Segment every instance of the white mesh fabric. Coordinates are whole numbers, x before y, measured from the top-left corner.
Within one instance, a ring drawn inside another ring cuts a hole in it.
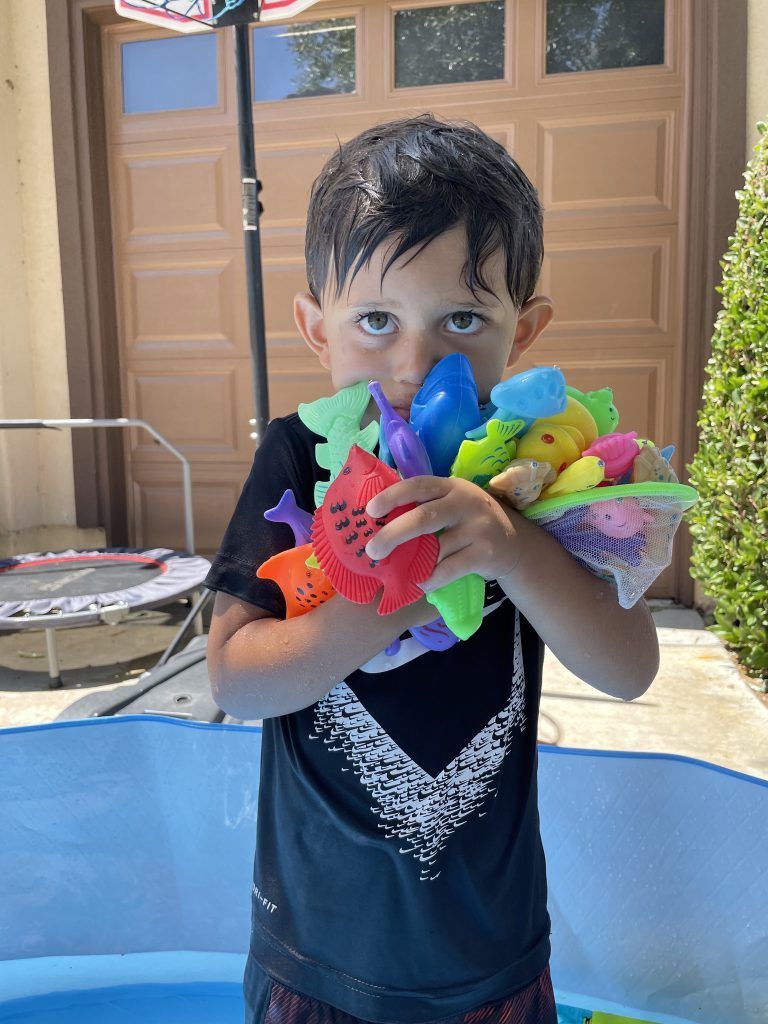
[[[605,501],[578,504],[548,512],[538,513],[531,511],[530,518],[553,535],[568,552],[596,576],[616,583],[620,605],[625,608],[632,607],[671,561],[673,538],[682,518],[682,514],[692,502],[666,495],[611,498],[607,493]],[[604,530],[625,536],[608,535]]]

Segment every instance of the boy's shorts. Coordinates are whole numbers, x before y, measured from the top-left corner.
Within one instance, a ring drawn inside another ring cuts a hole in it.
[[[319,1000],[290,990],[269,978],[250,956],[247,969],[247,988],[249,999],[246,1004],[245,1024],[367,1024],[360,1019]],[[465,1013],[443,1018],[432,1024],[557,1024],[557,1013],[549,966],[539,976],[522,989],[500,1000],[482,1005]]]

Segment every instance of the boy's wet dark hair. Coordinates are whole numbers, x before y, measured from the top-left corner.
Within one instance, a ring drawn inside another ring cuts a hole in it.
[[[506,150],[473,124],[443,121],[429,113],[374,126],[342,145],[327,163],[313,185],[308,212],[305,249],[308,284],[318,303],[332,273],[337,298],[384,240],[394,243],[382,273],[414,246],[422,249],[440,234],[463,222],[469,246],[464,281],[478,300],[478,289],[493,293],[482,273],[486,259],[499,249],[505,253],[508,290],[518,310],[534,292],[543,257],[543,213],[536,189]]]

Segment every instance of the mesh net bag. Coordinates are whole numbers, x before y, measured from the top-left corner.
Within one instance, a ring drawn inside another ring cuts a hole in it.
[[[537,501],[521,513],[544,528],[578,561],[596,576],[616,583],[620,606],[630,609],[671,561],[673,539],[684,512],[694,504],[698,496],[693,488],[676,483],[649,483],[612,486],[577,492],[561,497]]]

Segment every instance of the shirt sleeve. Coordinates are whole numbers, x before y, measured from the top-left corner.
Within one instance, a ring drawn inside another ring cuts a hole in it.
[[[310,448],[302,444],[293,429],[283,419],[275,419],[269,424],[261,444],[255,454],[250,472],[205,582],[207,589],[224,592],[258,606],[277,618],[285,618],[285,602],[279,587],[273,581],[258,579],[256,571],[262,563],[275,554],[294,546],[293,530],[287,525],[264,520],[264,512],[276,506],[286,489],[291,488],[300,507],[311,513],[314,509],[312,497],[316,471]]]

